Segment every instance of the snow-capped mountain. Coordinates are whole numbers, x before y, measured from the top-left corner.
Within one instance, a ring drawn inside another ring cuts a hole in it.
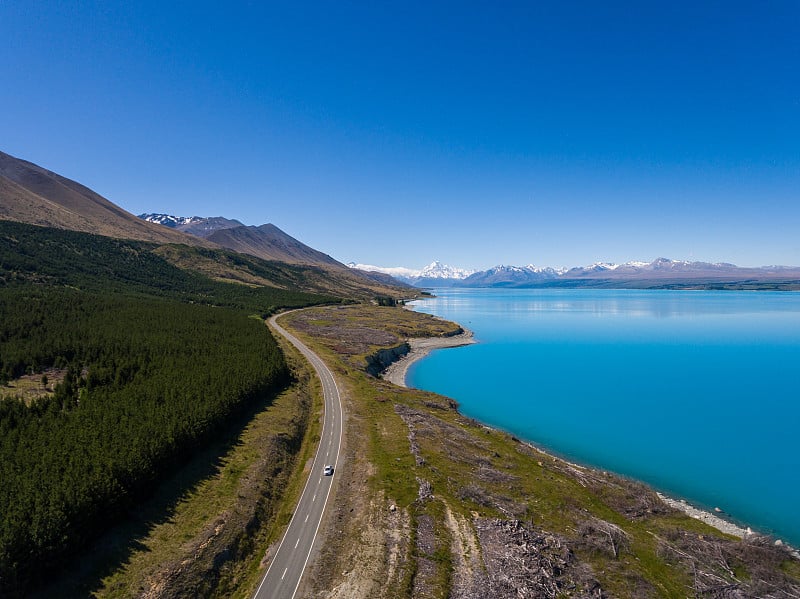
[[[662,277],[675,275],[680,276],[706,276],[730,274],[740,274],[754,269],[743,269],[728,263],[693,262],[682,260],[675,260],[664,258],[658,258],[652,262],[632,261],[623,264],[597,263],[584,267],[577,267],[570,269],[564,273],[565,278],[582,277],[591,277],[634,278],[646,276],[653,276]]]
[[[476,271],[468,270],[444,264],[439,261],[435,261],[421,269],[414,269],[403,267],[382,267],[366,264],[348,263],[349,267],[365,271],[388,274],[401,281],[418,287],[435,286],[449,286],[452,282],[464,280]]]
[[[429,265],[423,268],[419,276],[421,278],[446,279],[465,279],[476,271],[473,270],[468,270],[447,265],[435,260]]]
[[[399,279],[406,279],[418,277],[422,270],[403,267],[380,267],[378,266],[351,262],[346,265],[351,268],[368,272],[374,272],[386,274]]]
[[[215,232],[221,230],[244,226],[239,220],[228,219],[223,217],[204,217],[194,216],[188,217],[176,216],[159,213],[138,214],[138,218],[154,223],[160,224],[187,233],[201,237],[207,238]]]
[[[474,273],[463,281],[463,286],[478,287],[507,286],[512,286],[534,282],[554,279],[561,275],[564,270],[557,270],[550,267],[537,267],[530,264],[526,266],[515,266],[499,265],[484,271]]]
[[[182,217],[165,214],[155,213],[138,214],[138,218],[154,223],[163,225],[172,228],[176,228],[180,226],[187,225],[202,220],[201,217],[194,216],[192,217]]]
[[[599,262],[586,266],[556,269],[549,267],[499,265],[483,271],[471,272],[464,269],[457,269],[435,262],[419,271],[402,267],[384,268],[365,265],[349,265],[366,270],[372,270],[389,274],[403,281],[419,287],[443,287],[447,286],[470,287],[627,287],[649,288],[676,287],[716,287],[742,282],[786,281],[800,279],[800,268],[782,267],[741,268],[729,263],[713,263],[659,258],[650,262],[640,261],[630,261],[622,264]]]

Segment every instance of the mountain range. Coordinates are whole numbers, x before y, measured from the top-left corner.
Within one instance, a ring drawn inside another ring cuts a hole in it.
[[[196,254],[187,257],[177,246],[227,250],[264,260],[317,269],[315,289],[327,278],[323,286],[329,293],[336,286],[358,293],[398,294],[406,286],[423,287],[459,286],[464,287],[582,287],[800,289],[800,268],[777,266],[745,268],[726,263],[694,262],[659,258],[651,262],[601,263],[567,269],[499,265],[484,271],[474,271],[452,267],[437,261],[419,270],[401,267],[381,267],[364,264],[344,264],[292,237],[271,223],[251,227],[224,217],[183,217],[157,213],[135,216],[83,185],[30,162],[0,152],[0,219],[97,234],[109,237],[145,241],[172,247],[160,252],[190,268],[205,269],[206,274],[251,283],[255,281],[244,267],[233,265],[229,259],[223,267],[217,262],[210,265]]]
[[[388,267],[384,268],[365,264],[348,263],[348,267],[367,272],[378,272],[392,277],[396,280],[417,287],[424,287],[449,286],[451,283],[464,280],[477,271],[449,266],[438,261],[435,261],[421,269],[414,269],[402,267]]]
[[[728,263],[713,263],[659,258],[651,262],[635,261],[619,264],[600,262],[586,266],[556,269],[549,267],[499,265],[483,271],[469,271],[434,262],[420,271],[401,267],[383,267],[349,264],[352,267],[391,274],[397,279],[419,287],[604,287],[659,288],[767,288],[800,289],[800,268],[783,266],[741,267]]]

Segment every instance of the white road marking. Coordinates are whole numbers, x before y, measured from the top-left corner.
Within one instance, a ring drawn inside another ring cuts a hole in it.
[[[311,352],[292,335],[288,333],[275,322],[277,317],[273,316],[270,321],[277,331],[288,339],[300,349],[302,354],[306,356],[313,365],[323,383],[323,387],[327,389],[335,399],[338,404],[339,412],[342,413],[342,399],[335,379],[323,361]],[[311,556],[311,551],[315,545],[321,522],[317,521],[309,550],[305,558],[301,572],[301,578]],[[338,446],[333,467],[337,469],[342,442],[342,428],[340,423],[338,427]],[[330,494],[332,485],[328,485],[322,509],[325,510]],[[268,577],[270,568],[262,580],[255,594],[259,594]],[[300,578],[298,578],[291,596],[294,599],[300,584]],[[294,516],[299,515],[295,511],[286,532],[291,528]],[[331,444],[334,432],[330,432],[329,441],[329,448]],[[310,475],[306,482],[306,488],[310,484]],[[283,572],[282,581],[287,572],[288,568]],[[327,428],[327,418],[324,423],[323,428]],[[332,419],[335,423],[335,415],[331,412]],[[282,539],[281,546],[286,538],[286,533]],[[275,565],[277,560],[273,560],[270,566]],[[310,514],[307,514],[305,519],[307,523]],[[280,554],[280,544],[276,555]],[[313,498],[316,499],[316,493]],[[318,447],[318,455],[320,455]],[[304,488],[303,495],[306,489]]]
[[[299,536],[294,547],[296,549],[299,543],[300,539]]]
[[[282,577],[281,575],[281,580],[283,580],[288,570],[288,566],[284,571]]]

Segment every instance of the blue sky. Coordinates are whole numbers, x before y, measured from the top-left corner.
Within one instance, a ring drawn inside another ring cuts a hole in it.
[[[483,268],[502,263],[559,266],[660,257],[734,262],[741,265],[800,264],[800,2],[585,2],[321,3],[73,2],[1,0],[3,83],[0,93],[0,149],[82,182],[133,213],[151,212],[236,218],[247,224],[274,223],[288,233],[342,261],[419,267],[435,259],[462,267]]]

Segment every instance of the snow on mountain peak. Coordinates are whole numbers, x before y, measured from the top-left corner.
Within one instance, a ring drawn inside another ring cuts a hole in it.
[[[598,262],[589,267],[599,270],[616,270],[621,265],[614,263]]]
[[[172,228],[184,225],[194,224],[195,223],[204,220],[199,216],[185,217],[176,216],[158,213],[149,213],[138,215],[138,217],[149,222],[163,225]]]
[[[450,266],[434,260],[431,264],[423,268],[419,276],[427,278],[458,279],[463,279],[474,273],[474,270],[468,270]]]
[[[420,279],[462,280],[475,272],[474,270],[468,270],[450,266],[438,261],[435,261],[421,269],[413,269],[405,267],[382,267],[373,265],[350,262],[349,267],[367,271],[378,272],[391,275],[407,282],[415,282]]]

